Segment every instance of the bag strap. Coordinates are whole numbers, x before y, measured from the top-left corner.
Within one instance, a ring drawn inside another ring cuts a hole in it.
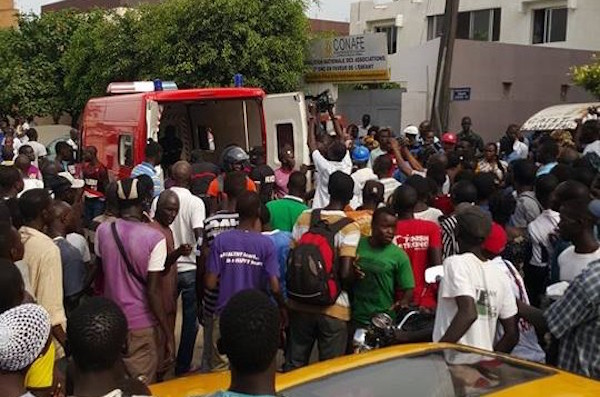
[[[134,277],[138,282],[144,286],[147,284],[146,280],[141,277],[135,270],[132,264],[129,260],[126,254],[124,247],[120,238],[118,234],[116,226],[116,222],[112,222],[111,225],[112,234],[120,253],[122,257],[125,262],[127,269],[130,275]]]
[[[354,221],[349,217],[345,217],[330,225],[329,228],[332,234],[334,235],[341,231],[342,229]]]
[[[309,229],[315,227],[320,221],[321,223],[321,211],[320,209],[316,209],[311,212],[311,215]]]

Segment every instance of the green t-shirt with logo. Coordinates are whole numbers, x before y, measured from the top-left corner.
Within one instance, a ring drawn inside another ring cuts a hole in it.
[[[409,258],[405,252],[394,244],[390,244],[384,248],[375,248],[370,245],[367,237],[362,237],[357,248],[357,265],[365,275],[364,279],[357,280],[353,288],[353,298],[351,303],[352,311],[352,319],[362,325],[368,325],[372,316],[378,313],[386,313],[395,318],[395,313],[389,310],[395,301],[395,291],[414,288],[414,280]]]
[[[293,227],[301,213],[309,208],[301,199],[291,196],[285,196],[284,198],[268,202],[266,206],[270,214],[270,224],[272,229],[290,232],[292,231]]]

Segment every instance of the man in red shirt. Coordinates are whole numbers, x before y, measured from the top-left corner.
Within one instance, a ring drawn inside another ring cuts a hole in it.
[[[417,191],[412,187],[405,184],[397,188],[393,196],[393,206],[398,216],[394,243],[406,252],[410,260],[415,283],[413,302],[417,306],[429,309],[434,309],[436,305],[436,292],[434,286],[427,286],[425,282],[425,272],[426,268],[442,264],[442,254],[441,229],[433,222],[414,218],[414,209],[418,199]]]
[[[83,149],[82,156],[83,161],[80,174],[85,183],[84,190],[85,203],[84,214],[86,225],[92,220],[104,212],[105,200],[105,191],[109,181],[107,170],[105,166],[97,159],[97,148],[94,146],[88,146]]]

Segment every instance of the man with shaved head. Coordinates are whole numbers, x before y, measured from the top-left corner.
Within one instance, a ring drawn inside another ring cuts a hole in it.
[[[73,212],[71,206],[67,203],[63,201],[55,200],[50,207],[50,215],[51,219],[48,229],[48,234],[59,248],[62,263],[64,302],[65,310],[68,318],[73,310],[77,308],[86,287],[86,279],[87,271],[84,259],[79,249],[70,243],[66,238],[67,234],[73,229],[74,221]]]
[[[179,210],[170,227],[173,233],[174,246],[179,247],[187,244],[194,248],[202,246],[203,225],[206,213],[204,203],[200,198],[193,195],[190,190],[192,167],[187,161],[177,161],[171,168],[171,176],[174,182],[174,186],[168,190],[175,194],[179,200]],[[179,256],[176,261],[177,267],[177,296],[182,295],[183,313],[181,336],[181,340],[178,351],[175,372],[177,376],[184,374],[190,371],[197,331],[198,305],[196,293],[196,271],[204,271],[199,265],[199,256],[189,250],[186,255]],[[157,209],[157,199],[152,206],[156,215],[160,216]]]
[[[165,263],[165,267],[161,279],[161,294],[165,313],[170,330],[169,334],[164,336],[174,343],[174,335],[177,308],[177,266],[173,266],[181,256],[190,256],[193,247],[189,244],[184,244],[175,249],[174,236],[170,227],[173,223],[179,212],[180,206],[180,202],[176,193],[171,190],[167,190],[162,192],[158,198],[153,222],[149,225],[165,235],[167,250],[167,257]],[[165,373],[169,370],[175,359],[173,351],[173,357],[168,357],[165,351],[161,351],[159,355],[159,368],[157,376],[159,381],[163,379]],[[166,346],[164,342],[158,346]]]

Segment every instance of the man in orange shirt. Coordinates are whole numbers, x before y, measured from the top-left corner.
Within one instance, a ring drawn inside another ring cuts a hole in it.
[[[212,181],[208,187],[207,194],[210,198],[210,213],[214,213],[218,208],[224,194],[223,190],[224,184],[224,180],[226,173],[234,171],[245,171],[249,164],[249,156],[241,147],[233,145],[226,148],[223,152],[221,158],[221,164],[224,172]],[[248,176],[246,179],[246,187],[248,191],[256,192],[257,190],[255,183]]]

